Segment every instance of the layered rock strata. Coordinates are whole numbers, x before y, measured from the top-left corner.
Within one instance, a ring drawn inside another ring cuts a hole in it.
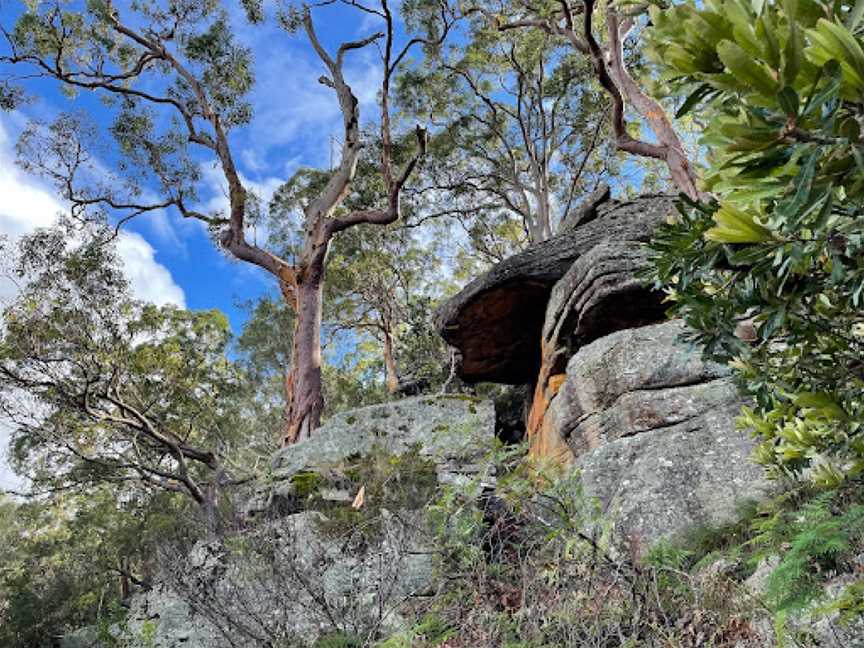
[[[463,354],[463,380],[523,381],[533,384],[533,396],[526,426],[532,456],[539,462],[580,469],[584,488],[614,513],[620,538],[638,550],[697,526],[720,524],[733,518],[744,500],[761,498],[767,489],[761,470],[749,461],[753,443],[748,434],[737,429],[734,421],[743,403],[726,367],[703,361],[701,350],[686,341],[687,331],[682,322],[665,320],[663,296],[646,285],[642,277],[650,262],[645,243],[674,210],[671,197],[650,195],[626,202],[591,202],[580,221],[569,224],[560,235],[500,264],[468,286],[440,309],[438,320],[443,336]],[[536,288],[529,300],[521,301],[528,285]]]

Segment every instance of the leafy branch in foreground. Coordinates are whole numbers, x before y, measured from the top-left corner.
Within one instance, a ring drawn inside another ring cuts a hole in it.
[[[864,296],[864,154],[859,118],[864,108],[864,55],[859,14],[809,1],[754,4],[725,0],[700,3],[686,2],[664,10],[653,7],[650,50],[672,90],[691,95],[683,106],[700,110],[705,127],[703,143],[712,150],[706,183],[718,200],[708,205],[683,201],[679,218],[667,226],[652,245],[658,285],[667,289],[674,311],[688,320],[711,356],[734,366],[755,403],[740,419],[761,438],[755,457],[776,475],[805,475],[827,487],[864,474],[864,401],[861,396],[864,385],[864,316],[861,309]]]

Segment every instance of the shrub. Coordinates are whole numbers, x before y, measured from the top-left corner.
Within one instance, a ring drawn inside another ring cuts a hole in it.
[[[706,124],[702,141],[709,151],[705,185],[712,195],[700,204],[682,198],[679,217],[663,229],[652,244],[655,283],[667,291],[673,312],[688,321],[711,358],[731,364],[756,404],[745,410],[740,421],[762,440],[754,457],[776,476],[805,476],[828,488],[864,473],[864,400],[861,396],[864,385],[864,317],[861,306],[864,301],[864,164],[859,118],[864,101],[864,52],[861,45],[861,11],[850,12],[840,3],[719,0],[689,1],[664,9],[653,7],[649,50],[672,92],[688,95],[680,114],[700,105],[700,121]]]

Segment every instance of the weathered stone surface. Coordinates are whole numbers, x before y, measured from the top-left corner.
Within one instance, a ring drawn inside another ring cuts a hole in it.
[[[571,217],[561,223],[558,229],[558,234],[574,229],[595,219],[599,214],[598,210],[601,205],[609,201],[611,197],[611,191],[610,186],[606,183],[602,183],[588,197],[574,212]]]
[[[618,538],[624,543],[638,550],[644,550],[663,538],[672,538],[687,530],[703,526],[715,526],[734,520],[744,502],[763,498],[769,490],[762,468],[749,461],[754,444],[746,433],[735,429],[733,421],[739,410],[738,404],[733,403],[707,412],[696,419],[614,440],[582,455],[575,463],[581,471],[585,493],[596,497],[614,513]]]
[[[700,349],[680,339],[686,330],[682,322],[673,320],[658,324],[616,332],[581,348],[567,363],[566,378],[547,411],[546,421],[570,446],[576,455],[610,440],[672,425],[695,418],[709,410],[741,403],[734,388],[725,378],[730,374],[726,367],[703,361]]]
[[[686,329],[679,320],[659,324],[619,331],[584,346],[569,359],[561,385],[557,388],[532,444],[535,456],[559,458],[568,448],[570,461],[580,467],[586,492],[615,510],[620,539],[642,548],[696,526],[713,525],[728,521],[735,515],[742,500],[760,498],[768,488],[761,469],[749,461],[754,442],[746,432],[737,430],[734,423],[743,402],[724,366],[702,360],[701,350],[680,339]]]
[[[821,597],[818,597],[802,611],[788,614],[785,621],[785,633],[794,639],[793,645],[808,646],[817,646],[821,648],[864,648],[864,617],[847,621],[841,620],[838,611],[823,612],[819,608],[825,608],[842,596],[847,587],[860,579],[854,572],[836,576],[823,585]],[[743,595],[763,602],[770,575],[780,563],[780,556],[772,555],[763,560],[752,575],[746,580]],[[775,628],[769,617],[754,627],[761,639],[764,647],[778,646]],[[860,561],[855,566],[860,571],[864,566],[864,561]]]
[[[390,454],[415,452],[435,463],[439,481],[447,481],[483,469],[481,460],[495,437],[495,410],[492,402],[461,395],[438,395],[403,399],[349,411],[332,417],[311,438],[282,449],[273,455],[270,482],[258,485],[246,508],[247,515],[253,515],[280,505],[291,500],[291,478],[299,472],[327,467],[352,457],[368,454],[374,447]]]
[[[628,202],[608,201],[597,207],[597,216],[593,220],[542,243],[535,245],[495,266],[491,271],[475,280],[440,308],[436,314],[436,324],[445,340],[460,351],[462,356],[460,376],[467,381],[490,381],[514,384],[531,383],[536,379],[541,357],[540,343],[547,305],[554,284],[565,275],[575,261],[600,244],[614,241],[633,248],[648,240],[673,209],[671,196],[647,195]]]
[[[665,307],[662,303],[663,295],[646,287],[644,282],[636,276],[649,265],[647,249],[641,244],[630,241],[606,241],[599,244],[577,259],[568,271],[555,285],[550,295],[542,333],[544,348],[551,350],[564,347],[575,352],[578,346],[619,330],[637,327],[665,320]]]
[[[326,528],[327,516],[317,511],[305,511],[274,522],[280,533],[274,534],[276,563],[255,564],[260,555],[242,552],[229,559],[221,549],[199,544],[173,582],[169,579],[145,594],[135,595],[124,625],[112,628],[111,633],[128,648],[226,648],[239,645],[259,646],[251,637],[281,636],[311,645],[320,636],[334,631],[366,628],[399,629],[403,624],[401,605],[409,598],[427,593],[433,582],[432,554],[418,512],[382,512],[381,534],[373,543],[364,537],[354,542],[352,535],[331,534]],[[91,628],[67,636],[62,648],[98,648]],[[263,532],[259,527],[249,535]]]
[[[579,348],[595,339],[616,331],[664,320],[663,296],[647,287],[638,277],[648,264],[647,251],[641,243],[628,241],[606,241],[597,245],[576,260],[564,276],[554,286],[547,306],[542,334],[541,359],[526,432],[533,438],[532,452],[536,457],[553,458],[566,464],[566,450],[557,438],[549,435],[548,409],[563,382],[567,362]]]

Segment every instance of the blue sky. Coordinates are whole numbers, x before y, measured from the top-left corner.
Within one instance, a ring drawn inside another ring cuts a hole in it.
[[[250,124],[231,133],[231,143],[236,163],[247,187],[266,200],[300,166],[328,167],[331,137],[339,137],[342,123],[334,92],[316,81],[325,70],[303,34],[288,35],[274,24],[272,1],[267,4],[270,19],[264,26],[248,26],[236,0],[225,0],[238,39],[253,50],[256,84],[249,98],[256,111]],[[218,308],[227,314],[236,334],[246,316],[237,303],[256,299],[274,288],[271,278],[259,269],[230,259],[215,247],[201,223],[181,219],[175,212],[144,215],[128,225],[119,239],[119,251],[136,296],[159,304],[172,303],[194,309]],[[86,93],[71,101],[51,81],[34,81],[25,86],[34,100],[11,113],[0,112],[0,234],[15,239],[41,226],[49,226],[64,207],[47,181],[25,173],[15,166],[14,146],[22,129],[33,119],[49,122],[63,111],[85,111],[96,124],[108,125],[110,117],[106,108]],[[360,101],[363,122],[373,121],[376,115],[376,93],[381,81],[374,48],[349,54],[344,74]],[[319,38],[332,49],[341,41],[368,35],[381,29],[355,10],[328,6],[314,12]],[[220,170],[205,164],[200,207],[212,210],[227,205]],[[9,31],[24,8],[23,0],[0,0],[0,24]],[[0,275],[0,303],[15,296],[16,287]],[[17,481],[0,460],[0,488],[15,487]],[[0,421],[0,442],[5,435]],[[5,43],[0,43],[0,52],[5,53]],[[0,75],[10,72],[0,66]]]
[[[291,36],[275,25],[273,3],[267,3],[271,20],[261,26],[247,25],[238,2],[227,0],[224,4],[229,9],[237,38],[254,51],[256,84],[249,98],[256,112],[250,124],[231,133],[231,142],[236,162],[247,187],[265,199],[300,166],[328,166],[331,136],[339,137],[341,122],[334,93],[316,81],[325,70],[301,32]],[[173,302],[195,309],[218,308],[228,314],[236,333],[245,316],[237,304],[272,290],[271,278],[258,269],[226,258],[213,244],[201,223],[180,219],[176,213],[144,215],[127,226],[119,247],[137,295],[158,303]],[[0,206],[0,233],[16,237],[40,225],[49,224],[62,207],[49,185],[39,178],[28,176],[14,166],[14,144],[22,128],[33,118],[49,121],[61,111],[85,111],[96,124],[108,125],[109,113],[97,100],[84,94],[71,101],[51,81],[37,81],[25,86],[36,101],[11,114],[0,113],[0,186],[3,197]],[[358,11],[346,8],[326,7],[315,11],[316,26],[323,42],[333,48],[342,41],[380,30]],[[376,116],[375,98],[380,78],[374,48],[352,53],[346,61],[346,77],[361,101],[361,117],[367,122]],[[205,164],[200,206],[215,210],[227,204],[220,170]],[[9,30],[25,3],[0,0],[0,23]],[[8,286],[0,288],[0,295],[12,292]]]

